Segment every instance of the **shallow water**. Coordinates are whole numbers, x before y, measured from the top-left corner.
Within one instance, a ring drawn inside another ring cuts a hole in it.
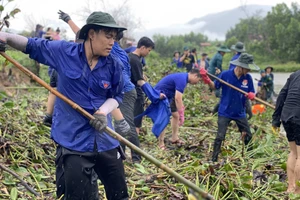
[[[291,73],[273,73],[274,75],[274,89],[276,93],[279,93],[281,89],[285,84]],[[253,79],[253,81],[255,89],[256,89],[258,81],[254,79],[260,79],[260,73],[250,73]]]

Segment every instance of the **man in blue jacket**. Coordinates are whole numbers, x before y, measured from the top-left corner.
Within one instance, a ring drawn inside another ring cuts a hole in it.
[[[231,51],[232,49],[235,53],[236,54],[232,57],[231,61],[237,60],[241,54],[242,53],[244,53],[246,51],[243,43],[241,42],[237,42],[236,44],[231,47]],[[248,115],[248,120],[252,118],[252,113],[251,104],[249,100],[247,100],[246,103],[246,111]],[[214,113],[218,112],[219,104],[219,103],[214,107],[213,112]],[[237,66],[235,65],[231,63],[230,62],[229,69],[230,70],[232,70]]]
[[[0,39],[2,44],[6,43],[12,47],[29,55],[32,59],[52,67],[58,72],[59,80],[57,89],[62,94],[73,101],[95,117],[90,121],[61,99],[57,99],[55,103],[53,121],[51,132],[51,137],[57,144],[57,149],[56,162],[62,162],[63,166],[65,182],[65,193],[64,197],[66,200],[87,199],[95,199],[94,183],[92,173],[92,169],[96,172],[101,181],[104,185],[107,199],[113,200],[122,199],[128,199],[128,196],[123,164],[119,147],[119,142],[103,131],[107,125],[112,128],[110,112],[118,107],[119,103],[122,103],[124,85],[121,65],[110,52],[114,43],[117,33],[126,29],[117,25],[113,18],[107,13],[99,12],[94,12],[88,17],[86,25],[82,27],[79,38],[84,40],[84,43],[77,43],[62,41],[48,41],[43,39],[29,38],[4,32],[0,32]],[[59,174],[58,168],[56,173]]]
[[[219,154],[221,150],[221,145],[225,138],[228,126],[231,120],[235,121],[244,139],[244,143],[247,145],[250,141],[252,137],[249,124],[246,117],[245,106],[247,99],[253,100],[255,97],[253,82],[251,75],[247,73],[251,70],[250,69],[249,65],[254,65],[252,55],[247,54],[243,52],[238,59],[230,62],[232,64],[236,65],[235,70],[227,70],[222,72],[219,76],[219,78],[240,89],[248,93],[245,96],[238,91],[224,84],[217,80],[214,81],[214,88],[218,89],[222,88],[222,92],[220,104],[218,111],[218,131],[214,142],[214,146],[212,158],[212,161],[216,162]]]
[[[115,119],[114,122],[114,126],[117,132],[128,139],[132,143],[138,147],[140,147],[140,142],[136,130],[134,122],[134,108],[137,97],[135,86],[131,81],[131,67],[129,63],[129,59],[127,53],[120,47],[119,42],[123,36],[123,32],[119,32],[119,33],[116,37],[116,41],[115,41],[111,51],[111,54],[116,56],[119,59],[123,66],[123,72],[124,86],[123,93],[124,91],[124,96],[122,104],[120,104],[119,109],[112,110],[112,115]],[[66,22],[77,36],[80,34],[80,29],[74,22],[68,14],[60,10],[58,13],[59,14],[59,18]],[[140,162],[141,156],[132,150],[131,149],[132,162]],[[128,132],[126,128],[126,121],[128,124],[130,129]],[[121,145],[124,151],[126,147],[123,143]]]

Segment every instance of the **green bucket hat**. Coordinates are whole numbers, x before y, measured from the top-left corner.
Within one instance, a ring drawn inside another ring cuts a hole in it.
[[[114,19],[110,14],[98,11],[99,12],[94,12],[88,17],[86,21],[86,25],[83,26],[80,31],[78,39],[85,39],[88,32],[91,27],[91,26],[96,25],[109,28],[118,29],[118,32],[126,30],[128,30],[124,27],[118,26]]]
[[[233,50],[237,52],[241,52],[242,53],[246,51],[243,43],[241,42],[237,42],[236,44],[231,46],[231,50]]]
[[[224,52],[231,52],[231,50],[226,47],[228,46],[223,45],[221,46],[217,49],[217,51]]]
[[[242,67],[243,68],[251,70],[251,66],[252,68],[252,69],[256,70],[260,70],[260,69],[255,63],[254,65],[253,56],[251,55],[246,53],[242,53],[239,57],[239,58],[230,62],[230,64],[231,64]]]

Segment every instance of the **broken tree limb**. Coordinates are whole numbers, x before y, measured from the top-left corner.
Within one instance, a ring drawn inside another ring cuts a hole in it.
[[[19,177],[21,176],[19,175],[13,171],[1,164],[0,163],[0,168],[5,171],[12,175],[19,180],[22,185],[30,192],[36,196],[39,196],[39,194],[32,188],[23,180]]]

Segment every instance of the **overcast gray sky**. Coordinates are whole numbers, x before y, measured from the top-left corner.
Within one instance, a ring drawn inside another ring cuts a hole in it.
[[[292,1],[300,3],[300,0],[225,0],[227,1],[219,0],[129,0],[130,7],[135,16],[141,19],[143,24],[143,30],[146,30],[166,26],[173,24],[183,24],[194,18],[200,17],[205,15],[235,8],[243,4],[275,5],[284,2],[290,5]],[[81,10],[83,6],[88,0],[16,0],[10,5],[12,6],[16,5],[21,9],[21,13],[17,14],[15,19],[11,20],[11,29],[21,30],[24,29],[26,24],[23,19],[25,15],[33,15],[38,22],[42,18],[55,20],[63,25],[65,24],[59,21],[57,11],[60,9],[70,14],[74,20],[76,20],[81,27],[84,23],[76,14]],[[113,6],[123,1],[121,0],[110,0],[109,6]],[[72,31],[68,30],[69,36]],[[95,9],[99,10],[101,7]]]

